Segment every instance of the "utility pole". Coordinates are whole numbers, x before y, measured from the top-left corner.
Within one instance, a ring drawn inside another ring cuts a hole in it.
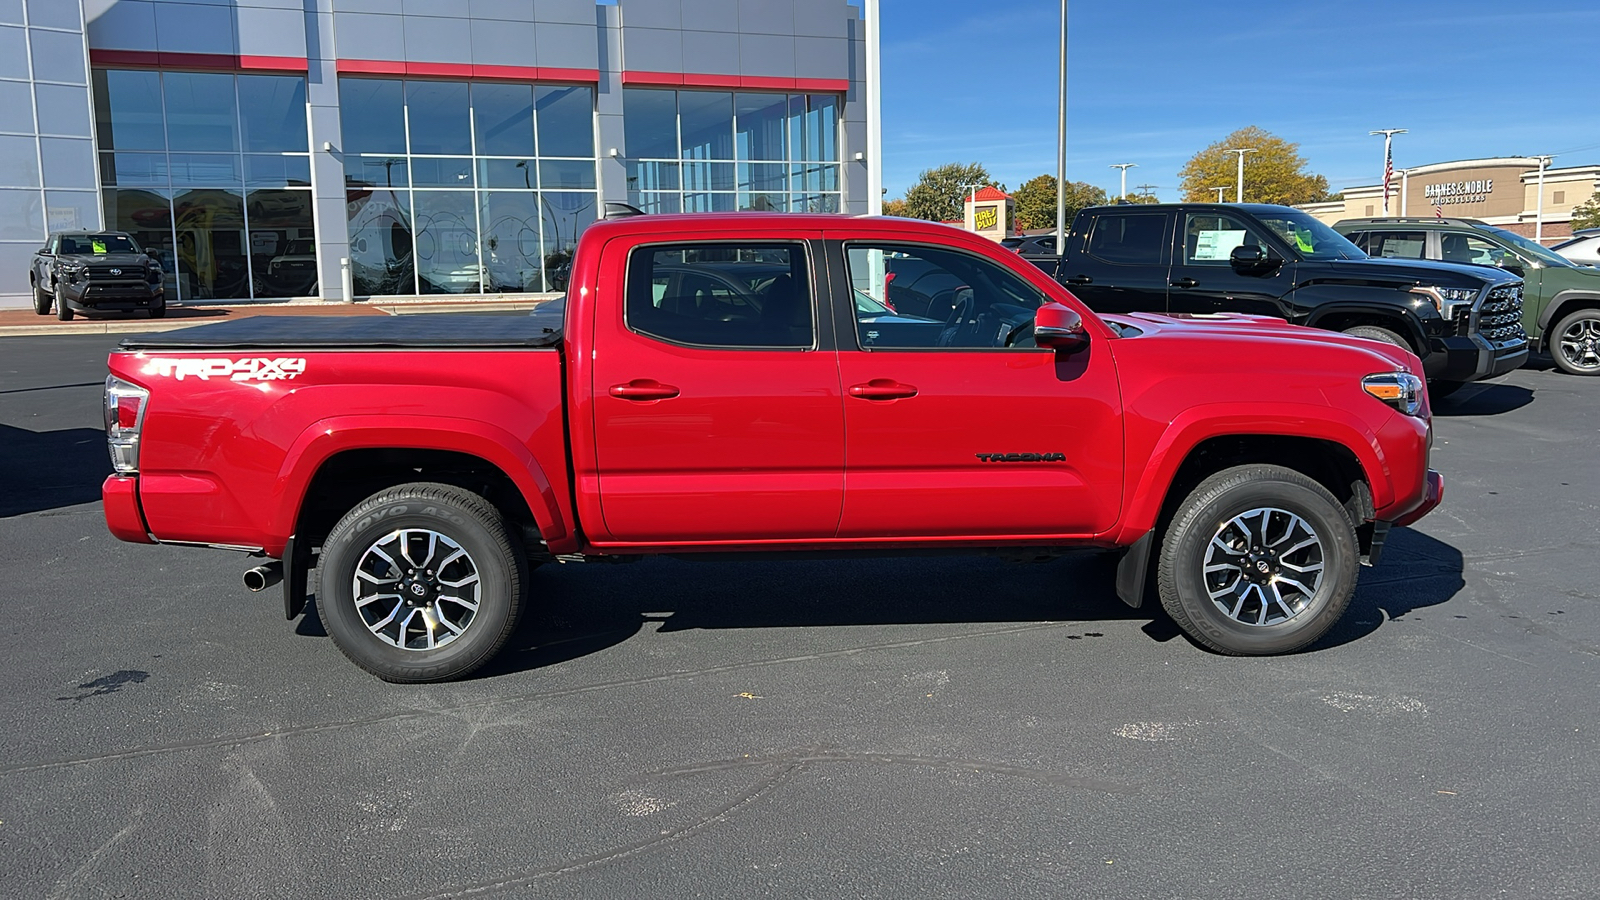
[[[1536,157],[1539,163],[1538,175],[1535,242],[1542,244],[1542,235],[1544,192],[1544,177],[1545,169],[1554,157],[1546,155]]]
[[[1257,152],[1256,148],[1230,148],[1224,151],[1238,154],[1238,163],[1236,189],[1236,202],[1242,204],[1244,201],[1243,197],[1244,187],[1244,164],[1245,154],[1252,152]]]
[[[1143,196],[1153,196],[1153,190],[1159,187],[1158,185],[1148,184],[1142,184],[1137,186]]]
[[[1107,167],[1120,169],[1121,181],[1121,187],[1118,199],[1127,197],[1127,182],[1126,177],[1127,169],[1138,165],[1134,163],[1122,163],[1120,164],[1111,164]]]
[[[1408,133],[1406,129],[1382,129],[1368,132],[1372,135],[1383,135],[1385,140],[1384,160],[1383,193],[1383,216],[1389,216],[1390,183],[1393,171],[1392,160],[1392,137],[1396,134]]]
[[[1068,0],[1061,0],[1058,109],[1058,155],[1056,233],[1055,252],[1058,257],[1064,256],[1066,227],[1065,216],[1066,157],[1067,126],[1066,119],[1067,97],[1067,74]]]

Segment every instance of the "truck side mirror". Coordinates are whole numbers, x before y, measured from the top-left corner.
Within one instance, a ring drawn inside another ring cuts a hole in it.
[[[1037,346],[1071,354],[1087,347],[1090,339],[1081,317],[1077,312],[1064,305],[1052,302],[1042,306],[1036,311],[1034,323],[1034,341]]]
[[[1520,277],[1526,275],[1526,270],[1520,258],[1513,254],[1508,252],[1501,255],[1496,259],[1494,264],[1498,267],[1504,270]]]
[[[1271,258],[1262,246],[1250,244],[1242,244],[1232,249],[1230,253],[1229,260],[1231,267],[1237,272],[1244,274],[1258,273],[1275,267],[1276,261]]]

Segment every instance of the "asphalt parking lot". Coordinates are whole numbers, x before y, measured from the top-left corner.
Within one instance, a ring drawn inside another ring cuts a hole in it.
[[[492,671],[462,684],[395,687],[370,678],[343,659],[312,616],[286,624],[276,591],[252,596],[238,585],[247,557],[220,551],[119,544],[104,529],[97,489],[108,468],[98,406],[111,335],[0,339],[0,750],[0,893],[17,897],[668,897],[1593,898],[1600,875],[1600,586],[1600,385],[1536,365],[1440,402],[1434,463],[1447,477],[1446,504],[1412,529],[1398,531],[1338,629],[1305,653],[1242,660],[1202,652],[1164,621],[1115,600],[1106,566],[1089,557],[1018,566],[987,558],[546,566],[533,575],[537,608]]]

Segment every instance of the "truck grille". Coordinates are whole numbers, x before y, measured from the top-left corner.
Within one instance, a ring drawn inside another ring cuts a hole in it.
[[[142,281],[147,278],[147,271],[143,265],[130,264],[121,266],[109,265],[92,265],[88,267],[88,277],[97,280],[117,280]]]
[[[1526,340],[1526,334],[1522,326],[1523,306],[1523,286],[1513,285],[1493,289],[1478,311],[1478,331],[1490,342],[1497,345],[1507,341]]]

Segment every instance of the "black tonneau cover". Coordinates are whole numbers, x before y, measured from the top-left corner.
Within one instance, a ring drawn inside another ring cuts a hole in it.
[[[433,314],[337,317],[317,316],[260,316],[160,333],[137,334],[122,339],[120,349],[133,351],[160,350],[170,351],[232,349],[374,349],[548,348],[560,346],[564,303],[549,303],[528,314]]]

